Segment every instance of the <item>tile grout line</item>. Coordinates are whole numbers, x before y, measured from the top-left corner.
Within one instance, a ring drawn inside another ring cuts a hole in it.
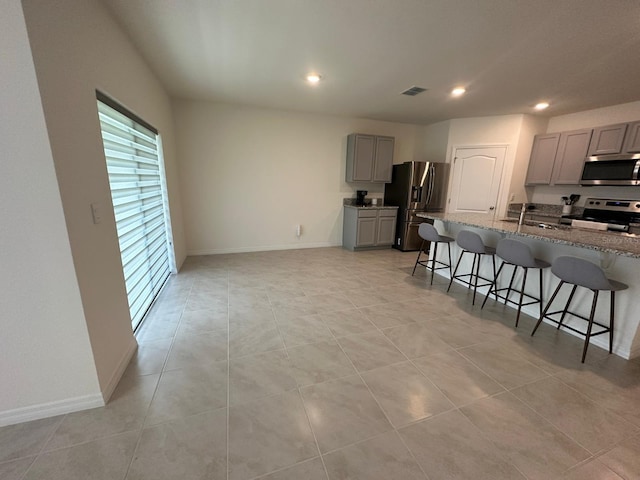
[[[164,374],[164,370],[165,368],[174,345],[178,329],[179,329],[188,301],[193,289],[193,285],[195,282],[195,277],[189,288],[189,293],[188,293],[180,314],[180,318],[176,327],[176,330],[173,334],[170,347],[164,360],[154,391],[148,404],[144,415],[142,421],[134,449],[124,474],[123,479],[126,480],[129,475],[131,467],[132,466],[142,438],[145,428],[146,420],[148,416],[151,405],[157,393],[161,381]]]
[[[225,460],[226,464],[226,479],[229,480],[230,468],[229,454],[230,448],[229,442],[230,434],[230,396],[230,312],[230,298],[231,294],[230,289],[230,273],[228,269],[226,269],[227,289],[227,388],[226,411],[226,456]]]
[[[312,434],[325,474],[327,480],[330,480],[326,466],[319,445],[315,432],[311,423],[308,411],[297,379],[295,379],[296,383],[296,389],[299,398],[302,404],[310,431]],[[285,341],[281,331],[280,326],[277,320],[277,317],[272,307],[270,307],[274,318],[274,322],[279,335],[284,347],[285,354],[287,359],[290,359],[288,348]]]
[[[391,431],[395,433],[397,437],[400,437],[402,443],[405,447],[418,467],[425,477],[428,480],[429,478],[411,450],[407,448],[396,427],[391,421],[383,408],[360,373],[351,359],[344,350],[342,346],[334,336],[336,343],[342,352],[351,364],[363,385],[367,388],[367,390],[391,427]],[[383,434],[388,432],[380,432],[376,437]],[[365,314],[361,312],[367,319],[369,318]],[[348,447],[343,446],[339,449],[343,449]],[[405,353],[399,352],[403,355]]]
[[[426,375],[413,361],[409,356],[404,353],[394,342],[385,335],[383,329],[377,326],[374,322],[369,319],[386,340],[398,350],[416,370],[421,375],[442,394],[453,407],[438,414],[444,414],[458,409],[457,405],[430,379]],[[429,480],[429,476],[418,461],[413,452],[408,446],[399,431],[401,427],[397,427],[390,422],[397,436],[425,477]],[[432,415],[429,417],[423,418],[409,423],[413,424],[428,420],[430,418],[432,418],[436,415]],[[375,396],[364,379],[360,377],[369,390],[371,394],[377,402],[377,400]],[[408,425],[403,425],[402,428],[406,427]],[[363,313],[367,318],[369,317]],[[445,343],[450,346],[446,341]],[[383,408],[379,405],[381,409]]]

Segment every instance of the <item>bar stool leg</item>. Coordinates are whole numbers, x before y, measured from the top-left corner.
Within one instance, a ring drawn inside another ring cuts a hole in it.
[[[492,261],[493,272],[494,280],[497,276],[495,259],[495,255],[491,255]],[[498,291],[494,290],[494,295],[497,303],[498,300],[498,297],[497,292]],[[487,296],[489,295],[488,293]]]
[[[552,304],[560,289],[565,282],[561,280],[551,297],[549,301],[545,307],[533,330],[531,334],[531,336],[533,336],[537,330],[548,310]]]
[[[476,267],[473,296],[472,301],[472,305],[475,305],[475,302],[477,290],[478,277],[479,273],[479,269],[481,257],[479,254],[474,254],[474,264]],[[472,274],[473,272],[473,266],[472,268]]]
[[[567,312],[577,287],[578,286],[574,285],[564,309],[559,322],[558,323],[557,329],[559,330],[562,325],[562,324]]]
[[[523,270],[524,270],[522,283],[518,308],[516,319],[515,327],[517,328],[518,327],[521,310],[523,300],[528,268],[524,267],[523,266]]]
[[[540,287],[539,294],[539,302],[540,314],[542,314],[543,304],[543,269],[539,267],[539,289]]]
[[[422,252],[423,252],[424,242],[425,242],[423,239],[419,250],[418,256],[414,265],[414,266],[412,273],[412,277],[415,273],[415,271],[419,262],[420,257]]]
[[[593,320],[596,308],[599,290],[593,290],[594,293],[592,305],[587,332],[586,334],[584,346],[581,363],[584,363],[586,356],[592,329],[593,324]]]
[[[450,275],[452,275],[452,263],[450,246],[450,242],[447,242],[448,252],[449,265]]]
[[[433,284],[433,280],[435,273],[435,265],[437,253],[438,243],[439,242],[435,242],[434,244],[434,248],[432,262],[432,268],[431,266],[432,272],[430,284],[431,285]]]
[[[482,304],[481,309],[485,306],[487,300],[490,296],[493,288],[497,288],[497,281],[500,274],[505,264],[503,260],[496,274],[492,283],[491,283],[489,291]]]
[[[505,298],[504,304],[506,305],[510,295],[513,285],[517,270],[517,266],[514,265],[514,268],[512,274],[507,291]]]
[[[450,280],[447,290],[448,293],[450,289],[453,282],[459,266],[463,256],[465,252],[463,251],[462,251],[457,262]]]
[[[611,290],[610,307],[610,320],[609,343],[609,352],[611,355],[612,351],[614,325],[615,301],[615,291]]]

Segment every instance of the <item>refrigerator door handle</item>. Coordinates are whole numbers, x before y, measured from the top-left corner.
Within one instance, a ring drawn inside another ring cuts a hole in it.
[[[429,176],[428,193],[426,202],[426,206],[430,205],[433,196],[433,192],[435,184],[435,166],[431,164],[429,167]]]
[[[425,180],[427,176],[432,165],[430,164],[432,163],[427,163],[426,167],[423,174],[419,185],[420,185],[421,189],[424,186]]]

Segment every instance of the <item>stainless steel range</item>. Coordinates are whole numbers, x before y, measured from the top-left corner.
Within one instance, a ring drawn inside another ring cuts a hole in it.
[[[585,204],[583,215],[575,215],[563,216],[560,221],[561,224],[572,224],[573,220],[577,220],[580,222],[587,222],[595,224],[604,230],[634,233],[640,233],[640,200],[588,198]]]

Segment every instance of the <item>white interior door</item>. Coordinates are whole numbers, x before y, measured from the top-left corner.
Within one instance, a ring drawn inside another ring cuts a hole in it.
[[[453,212],[495,213],[500,187],[502,173],[506,152],[506,147],[459,147],[454,150],[454,159],[452,185],[448,211]]]

